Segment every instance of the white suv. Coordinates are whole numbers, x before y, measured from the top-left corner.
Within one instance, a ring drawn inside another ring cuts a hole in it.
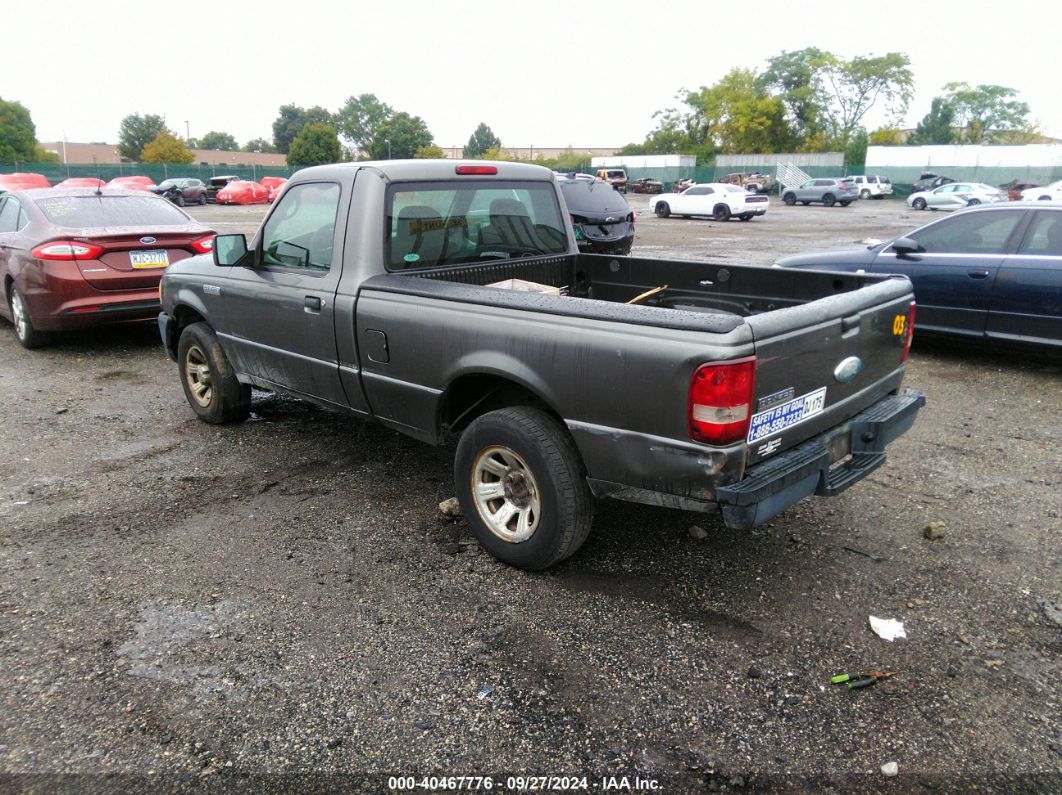
[[[846,177],[846,181],[854,183],[859,191],[859,195],[861,199],[875,198],[879,199],[886,195],[891,195],[893,191],[893,186],[888,178],[875,175],[870,176],[852,176]]]

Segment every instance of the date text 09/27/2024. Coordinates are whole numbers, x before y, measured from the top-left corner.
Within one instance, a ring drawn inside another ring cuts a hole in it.
[[[661,785],[656,779],[619,775],[615,776],[603,776],[595,779],[585,776],[508,776],[504,778],[489,776],[393,776],[388,778],[388,789],[392,791],[507,791],[584,791],[649,792],[659,790]]]

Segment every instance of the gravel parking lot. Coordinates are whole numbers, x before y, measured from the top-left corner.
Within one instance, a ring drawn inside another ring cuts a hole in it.
[[[395,433],[259,392],[250,423],[216,428],[196,421],[152,327],[119,328],[75,335],[51,350],[25,352],[5,323],[0,328],[0,671],[0,790],[112,789],[119,773],[141,788],[258,785],[305,791],[309,785],[386,792],[392,775],[494,776],[504,792],[507,776],[586,776],[588,790],[602,790],[606,775],[657,781],[661,791],[1060,791],[1062,780],[1062,369],[1056,361],[916,341],[906,384],[923,389],[929,401],[914,429],[892,447],[888,465],[838,498],[805,500],[756,536],[729,530],[715,516],[602,502],[589,541],[575,557],[543,575],[513,570],[480,553],[462,523],[441,517],[437,505],[452,494],[452,449],[432,449]],[[630,197],[640,216],[634,254],[768,265],[781,255],[897,234],[929,219],[895,201],[861,201],[848,208],[785,207],[773,199],[768,216],[746,223],[654,218],[643,195]],[[254,231],[266,208],[210,206],[189,211],[221,232]],[[862,691],[829,684],[834,673],[893,670],[897,675]],[[870,631],[868,615],[903,620],[909,638],[888,644]]]

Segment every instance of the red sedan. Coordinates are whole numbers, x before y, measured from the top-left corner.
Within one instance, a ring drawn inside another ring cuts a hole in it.
[[[121,176],[111,179],[106,185],[107,189],[116,188],[132,190],[150,191],[155,185],[151,178],[144,176],[137,176]]]
[[[0,315],[13,322],[18,339],[26,349],[49,344],[53,332],[115,322],[153,320],[160,310],[158,287],[162,272],[170,264],[192,256],[212,252],[215,233],[161,197],[139,191],[109,190],[99,195],[92,189],[57,189],[13,191],[0,197],[0,281],[3,291]]]
[[[0,175],[0,191],[21,190],[33,188],[49,188],[50,184],[47,179],[41,174],[29,172],[17,172],[13,173]]]
[[[268,202],[269,194],[269,189],[256,182],[241,180],[237,180],[227,184],[217,192],[215,200],[217,204],[237,204],[241,205],[264,204]]]
[[[268,202],[273,203],[287,181],[287,178],[265,176],[259,182],[268,189]]]
[[[101,179],[86,177],[73,177],[56,184],[56,188],[102,188],[107,185]]]

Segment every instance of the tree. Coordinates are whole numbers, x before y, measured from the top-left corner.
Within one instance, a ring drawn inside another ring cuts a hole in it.
[[[896,146],[904,143],[901,129],[894,127],[880,127],[870,133],[868,142],[870,145],[883,146]]]
[[[341,135],[359,150],[368,149],[380,125],[392,118],[394,111],[392,107],[382,102],[373,94],[366,93],[358,96],[351,96],[335,115],[335,124]]]
[[[293,104],[280,106],[278,117],[273,124],[273,134],[274,142],[277,152],[287,154],[292,143],[304,126],[311,124],[332,124],[332,116],[324,107],[316,106],[309,109],[304,109]]]
[[[413,158],[418,148],[431,145],[434,140],[423,119],[404,112],[399,112],[383,123],[377,128],[368,148],[373,160]]]
[[[247,152],[264,153],[276,153],[276,148],[269,140],[262,138],[256,138],[250,140],[241,147],[241,151]]]
[[[911,145],[944,145],[953,143],[955,139],[954,125],[955,115],[955,109],[945,97],[934,97],[931,103],[931,109],[918,124],[914,132],[907,141]]]
[[[292,142],[287,155],[287,162],[289,166],[303,166],[316,165],[339,162],[341,158],[341,150],[335,126],[327,124],[311,123],[304,126]]]
[[[983,84],[972,87],[963,81],[945,84],[944,89],[947,93],[943,99],[954,111],[954,123],[958,128],[957,137],[961,143],[976,144],[997,143],[1009,133],[1020,132],[1033,133],[1032,126],[1028,121],[1029,107],[1026,103],[1015,100],[1016,90],[999,85]]]
[[[143,160],[142,153],[146,145],[156,139],[159,134],[168,131],[164,117],[151,114],[142,116],[138,114],[132,114],[125,117],[120,124],[118,149],[122,158],[129,161],[137,162]],[[160,162],[177,162],[175,161],[156,161]]]
[[[647,148],[644,143],[629,143],[617,151],[616,154],[620,156],[628,155],[635,156],[648,154]]]
[[[234,137],[230,134],[223,132],[211,131],[202,136],[198,142],[198,148],[217,151],[238,151],[238,145]]]
[[[890,116],[897,118],[905,113],[913,92],[913,77],[908,56],[901,53],[888,53],[883,56],[857,56],[848,61],[829,54],[822,68],[834,114],[833,127],[833,138],[838,145],[847,147],[852,137],[861,127],[862,120],[871,108],[882,102]]]
[[[433,144],[426,146],[422,146],[417,149],[414,155],[415,158],[420,159],[441,159],[445,157],[444,151],[439,147]]]
[[[829,109],[829,97],[823,85],[823,71],[830,61],[831,55],[813,46],[794,52],[784,52],[768,60],[768,68],[759,78],[763,88],[776,90],[787,110],[787,119],[798,142],[812,141],[823,136],[828,127]]]
[[[492,148],[501,147],[501,141],[494,134],[490,127],[481,122],[471,136],[464,149],[464,157],[469,158],[480,158],[484,152]]]
[[[0,162],[15,162],[20,161],[37,162],[37,148],[36,130],[28,109],[19,102],[0,99]]]
[[[758,83],[755,73],[750,69],[734,68],[712,87],[702,87],[698,92],[689,92],[686,99],[688,105],[701,112],[707,137],[721,151],[727,153],[744,153],[786,151],[792,145],[792,136],[785,118],[785,107],[781,98],[768,95]]]
[[[170,131],[165,129],[143,147],[141,155],[142,162],[149,163],[171,163],[188,164],[194,161],[195,155],[188,149],[183,141]]]
[[[865,167],[867,149],[869,141],[869,136],[865,129],[860,128],[851,135],[844,152],[844,163],[848,173],[862,172]]]

